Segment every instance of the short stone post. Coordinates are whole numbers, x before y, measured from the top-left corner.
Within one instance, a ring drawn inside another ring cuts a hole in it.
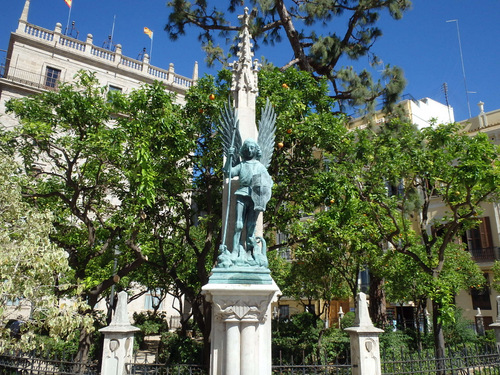
[[[489,327],[492,327],[495,331],[495,336],[497,349],[500,350],[500,296],[498,296],[496,297],[497,305],[497,315],[496,322],[489,325]]]
[[[476,321],[476,331],[479,336],[484,336],[485,334],[484,320],[480,308],[477,308]]]
[[[350,339],[352,374],[355,375],[381,375],[381,366],[379,340],[379,335],[383,330],[375,327],[370,318],[365,293],[359,293],[357,299],[356,318],[355,316],[354,326],[344,329],[349,333]]]
[[[123,291],[118,294],[118,301],[116,307],[115,313],[109,326],[98,330],[104,334],[104,342],[102,362],[101,375],[125,375],[127,372],[125,364],[132,361],[134,337],[134,333],[141,330],[131,325],[128,316],[127,302],[128,298],[127,292]]]

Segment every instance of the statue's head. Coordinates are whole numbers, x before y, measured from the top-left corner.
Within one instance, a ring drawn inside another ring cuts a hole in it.
[[[244,160],[249,160],[256,158],[254,159],[260,160],[261,156],[262,156],[262,152],[257,142],[252,139],[248,138],[250,139],[246,139],[240,149],[240,154]]]

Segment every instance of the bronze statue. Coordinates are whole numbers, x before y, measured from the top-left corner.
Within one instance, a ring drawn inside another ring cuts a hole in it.
[[[260,266],[267,267],[266,246],[264,239],[260,237],[255,237],[255,229],[258,215],[265,210],[270,197],[273,182],[267,170],[270,163],[274,146],[276,116],[270,102],[267,101],[259,123],[259,132],[258,141],[248,138],[241,144],[236,113],[227,105],[222,115],[221,132],[223,138],[224,152],[227,159],[224,168],[225,175],[228,179],[228,195],[231,194],[231,179],[235,176],[239,177],[239,186],[234,195],[236,199],[235,210],[234,232],[231,252],[225,245],[229,215],[229,210],[226,215],[223,234],[223,242],[220,249],[219,267],[228,267],[232,265],[245,266]],[[227,208],[229,209],[231,196],[229,195]],[[243,230],[245,230],[244,242],[241,237]]]

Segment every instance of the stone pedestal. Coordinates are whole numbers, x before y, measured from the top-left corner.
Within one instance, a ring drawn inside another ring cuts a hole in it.
[[[202,288],[207,300],[212,303],[211,360],[210,375],[262,375],[271,374],[272,365],[271,356],[271,303],[277,300],[280,290],[273,281],[269,284],[262,285],[250,284],[219,284],[209,283]]]
[[[365,293],[359,293],[357,300],[356,316],[353,327],[344,329],[349,333],[350,337],[351,358],[352,370],[352,375],[364,375],[368,374],[375,375],[381,375],[380,347],[379,346],[379,335],[383,330],[375,327],[370,319],[366,299]]]
[[[490,324],[489,327],[493,328],[495,333],[496,345],[498,350],[500,351],[500,296],[496,296],[497,308],[497,317],[495,323]]]
[[[131,325],[128,317],[127,304],[128,295],[124,290],[118,294],[118,301],[116,307],[115,314],[110,325],[99,330],[104,334],[104,340],[102,362],[101,375],[121,375],[127,374],[125,364],[132,362],[133,347],[134,339],[134,333],[141,330]]]

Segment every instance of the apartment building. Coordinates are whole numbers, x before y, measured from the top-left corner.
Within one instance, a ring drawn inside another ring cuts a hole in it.
[[[495,202],[482,205],[483,212],[478,227],[466,231],[457,241],[463,243],[466,250],[470,252],[473,259],[483,271],[488,285],[491,284],[493,276],[491,270],[495,261],[500,259],[500,203]],[[465,318],[471,321],[482,319],[486,328],[496,320],[497,313],[496,298],[500,293],[489,286],[483,290],[472,290],[462,291],[455,297],[456,305],[463,310]],[[403,100],[400,104],[410,120],[421,129],[429,125],[434,121],[438,123],[454,122],[454,114],[452,108],[428,98],[419,100]],[[500,144],[500,109],[489,112],[484,112],[484,103],[480,102],[477,116],[460,122],[464,127],[463,131],[472,136],[480,132],[486,133],[493,144]],[[404,321],[411,324],[414,318],[413,308],[411,303],[406,306],[399,306],[388,304],[387,310],[388,316],[392,317],[400,323]],[[387,121],[383,113],[377,112],[376,114],[352,120],[349,128],[362,128],[369,125],[376,126],[382,126]],[[430,208],[429,216],[433,218],[438,218],[445,215],[445,209],[441,201],[437,197]]]
[[[30,0],[26,0],[16,30],[11,34],[5,60],[0,62],[0,123],[3,128],[15,127],[18,121],[11,115],[5,113],[5,103],[12,98],[20,98],[49,90],[57,90],[60,82],[71,82],[78,70],[94,71],[102,86],[107,86],[109,90],[117,90],[126,93],[145,84],[161,81],[169,91],[175,93],[177,102],[183,105],[186,92],[196,81],[198,77],[197,63],[193,63],[193,77],[186,77],[176,74],[173,62],[165,69],[151,65],[147,54],[143,54],[142,61],[122,55],[122,45],[111,46],[104,48],[96,46],[93,42],[93,36],[89,33],[83,41],[63,34],[61,24],[57,23],[53,29],[49,29],[29,23]],[[138,287],[137,291],[143,293],[141,297],[134,300],[130,311],[147,311],[159,306],[159,311],[165,311],[172,327],[179,326],[179,303],[169,295],[162,301],[155,291],[145,291]],[[101,301],[97,308],[106,310],[106,301]],[[29,315],[29,307],[21,311],[25,318]],[[20,301],[10,301],[9,304],[16,308]]]
[[[122,45],[110,46],[109,49],[96,46],[93,42],[93,36],[89,33],[83,41],[63,34],[61,23],[57,23],[53,29],[48,29],[28,22],[30,0],[26,0],[17,28],[11,35],[5,61],[0,64],[0,112],[3,126],[12,126],[16,124],[16,120],[5,115],[5,102],[12,98],[19,98],[45,90],[56,90],[60,82],[70,82],[79,70],[88,70],[94,72],[102,85],[106,85],[111,90],[117,90],[127,93],[145,83],[152,83],[156,80],[163,82],[166,88],[170,91],[177,94],[177,101],[183,104],[185,93],[198,77],[198,69],[196,61],[193,66],[193,76],[190,78],[175,74],[173,62],[165,69],[150,65],[148,55],[144,54],[141,61],[122,55]]]
[[[467,231],[461,239],[472,256],[484,273],[488,286],[482,291],[473,290],[463,291],[456,297],[457,306],[463,309],[465,317],[472,321],[477,320],[480,314],[486,329],[488,329],[488,325],[494,322],[498,313],[496,299],[500,291],[495,291],[490,285],[493,279],[491,270],[495,261],[500,259],[500,202],[493,202],[482,205],[483,212],[480,218],[481,222],[478,227]],[[479,112],[477,116],[460,122],[464,127],[464,131],[471,136],[481,132],[487,134],[490,141],[496,145],[500,145],[500,109],[484,112],[484,103],[480,102],[478,106]]]

